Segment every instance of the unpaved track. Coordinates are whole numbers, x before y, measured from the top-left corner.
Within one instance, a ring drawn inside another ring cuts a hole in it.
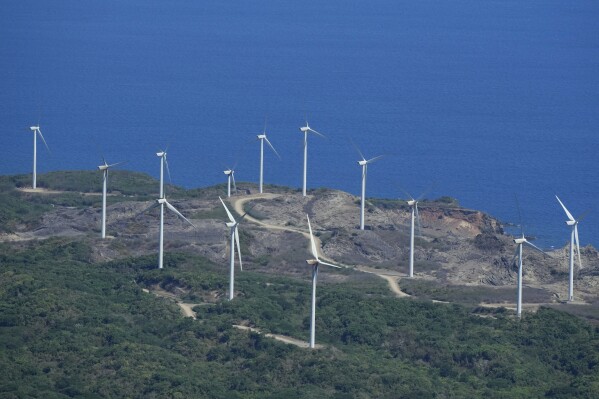
[[[304,348],[309,348],[309,343],[305,341],[299,340],[291,337],[278,334],[264,333],[258,329],[246,326],[240,325],[233,325],[233,327],[242,330],[254,332],[279,341],[299,347]],[[319,344],[315,344],[315,349],[319,349],[325,346]]]
[[[409,297],[410,295],[402,291],[399,286],[398,282],[401,275],[395,271],[383,269],[377,269],[362,265],[350,266],[336,261],[328,257],[322,253],[322,244],[319,238],[315,236],[316,246],[319,253],[319,257],[323,260],[337,265],[367,273],[373,274],[387,281],[390,289],[397,297]],[[262,193],[264,194],[257,194],[241,197],[232,197],[228,199],[232,205],[235,211],[240,215],[244,215],[244,204],[252,200],[263,199],[273,199],[279,197],[279,194]],[[293,228],[269,224],[265,222],[254,218],[248,214],[245,219],[271,230],[279,230],[293,232],[303,235],[307,240],[309,245],[310,236],[308,232]]]

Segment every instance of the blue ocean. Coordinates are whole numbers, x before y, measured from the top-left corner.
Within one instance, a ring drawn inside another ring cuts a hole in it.
[[[154,152],[167,146],[173,183],[191,188],[225,182],[224,168],[236,165],[236,180],[258,182],[259,144],[254,138],[265,130],[281,159],[265,148],[265,183],[301,187],[303,137],[298,128],[306,123],[328,137],[309,136],[308,186],[335,188],[359,194],[361,174],[352,139],[367,158],[386,155],[368,168],[367,197],[405,198],[402,189],[416,196],[434,185],[427,197],[452,196],[465,207],[484,210],[506,222],[519,223],[515,195],[519,200],[525,232],[546,248],[563,246],[569,238],[565,215],[553,195],[558,194],[575,216],[591,210],[579,226],[581,244],[599,246],[599,162],[599,3],[595,0],[552,0],[360,1],[344,0],[318,1],[74,0],[48,1],[19,0],[0,3],[0,121],[2,150],[0,174],[31,173],[32,135],[28,126],[39,123],[52,153],[38,146],[38,171],[95,169],[104,155],[109,163],[128,160],[126,168],[159,176],[159,161]]]

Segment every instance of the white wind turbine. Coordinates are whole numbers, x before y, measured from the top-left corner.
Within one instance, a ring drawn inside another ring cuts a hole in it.
[[[311,128],[306,120],[306,126],[300,127],[300,131],[304,133],[304,152],[303,175],[303,196],[306,196],[307,182],[307,147],[308,133],[313,133],[324,138],[325,136]]]
[[[278,153],[267,138],[265,130],[262,134],[258,135],[257,136],[257,140],[260,140],[260,172],[259,189],[259,193],[263,193],[263,168],[264,148],[264,144],[265,140],[266,142],[277,156],[280,160],[281,159],[280,155]]]
[[[115,166],[116,166],[125,162],[120,162],[108,165],[104,158],[102,158],[104,163],[97,168],[103,173],[103,188],[102,195],[103,193],[102,202],[102,229],[101,236],[103,240],[106,236],[106,205],[107,189],[107,185],[108,169]]]
[[[225,224],[230,230],[230,271],[229,294],[229,300],[232,300],[234,296],[234,267],[235,255],[234,250],[236,244],[239,260],[240,270],[242,270],[242,263],[240,246],[240,242],[238,230],[238,226],[239,224],[247,214],[247,212],[241,217],[239,221],[236,221],[220,196],[219,198],[227,214],[229,221]]]
[[[227,177],[227,197],[230,198],[231,194],[231,182],[233,185],[234,191],[237,192],[234,174],[235,172],[234,167],[232,168],[228,168],[223,172]]]
[[[312,292],[311,311],[310,334],[310,348],[315,348],[315,321],[316,299],[316,285],[319,265],[321,264],[336,268],[340,268],[342,267],[321,261],[318,256],[318,253],[311,227],[309,216],[307,215],[311,244],[311,251],[314,258],[306,260],[307,264],[312,266]]]
[[[361,195],[360,218],[360,229],[364,231],[364,216],[365,198],[366,186],[367,168],[368,165],[384,156],[382,155],[366,160],[359,148],[354,144],[354,146],[357,151],[362,159],[363,160],[357,161],[358,165],[362,167],[362,188]]]
[[[521,218],[520,216],[521,238],[516,238],[513,240],[517,247],[516,252],[514,257],[518,256],[518,282],[517,280],[518,287],[517,310],[517,317],[521,319],[522,303],[522,284],[523,260],[522,262],[523,245],[526,244],[530,246],[544,255],[547,256],[545,252],[535,245],[528,241],[525,237],[522,225]]]
[[[575,219],[562,202],[556,195],[556,198],[565,212],[569,220],[565,222],[569,226],[571,226],[570,252],[569,257],[569,288],[568,301],[573,301],[574,299],[573,293],[574,287],[574,246],[576,243],[576,248],[578,256],[579,266],[579,271],[582,267],[580,249],[579,239],[578,232],[578,223],[585,217],[583,216],[579,217],[578,220]]]
[[[32,188],[36,190],[36,179],[37,159],[37,135],[39,135],[47,149],[49,153],[50,152],[49,148],[41,132],[40,125],[32,126],[31,125],[30,129],[33,133],[33,173]]]
[[[414,253],[415,221],[418,225],[418,231],[419,237],[421,234],[421,226],[420,217],[418,209],[418,203],[430,190],[430,188],[422,194],[415,200],[408,192],[404,191],[404,192],[410,199],[406,201],[408,205],[411,209],[410,250],[409,273],[409,277],[412,278],[413,276],[414,262]]]
[[[155,207],[160,206],[160,217],[159,240],[159,263],[158,265],[159,269],[163,269],[163,254],[164,232],[164,206],[165,206],[188,223],[195,228],[195,226],[186,218],[172,205],[166,200],[164,193],[164,167],[166,164],[167,172],[170,179],[170,173],[166,157],[166,151],[160,151],[155,154],[161,158],[160,177],[160,198],[156,200],[156,203],[149,207],[146,211]]]
[[[410,199],[406,201],[411,210],[411,217],[410,240],[410,247],[409,270],[409,277],[412,278],[414,269],[414,248],[415,226],[415,221],[417,221],[419,229],[419,236],[420,234],[420,217],[418,209],[418,205],[419,199],[415,199],[407,193]]]

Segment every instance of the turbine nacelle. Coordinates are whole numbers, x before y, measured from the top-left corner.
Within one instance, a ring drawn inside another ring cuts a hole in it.
[[[314,266],[319,264],[320,263],[319,260],[315,259],[310,259],[306,260],[306,262],[308,265]]]
[[[164,151],[159,151],[161,152],[157,152],[156,154],[159,158],[160,157],[166,156],[166,152]]]
[[[519,244],[528,243],[527,239],[523,237],[519,238],[515,238],[513,241],[515,242],[513,243]]]
[[[257,135],[257,139],[260,140],[266,139],[266,134],[259,134],[261,135]]]
[[[566,224],[566,225],[570,226],[574,226],[578,224],[578,221],[574,220],[569,220],[565,222]]]
[[[226,170],[223,173],[228,176],[234,174],[234,170],[230,169]]]
[[[306,133],[304,132],[309,132],[311,130],[308,124],[306,126],[302,127],[299,128],[301,132]]]
[[[368,162],[367,160],[360,160],[362,161],[357,161],[357,162],[359,166],[363,166],[369,163]]]
[[[417,204],[417,201],[413,199],[411,200],[406,201],[409,206],[413,206]]]
[[[98,168],[101,172],[102,171],[109,169],[110,166],[106,164],[98,166]]]
[[[32,126],[30,127],[31,131],[35,131],[34,132],[40,129],[39,125],[37,126]]]

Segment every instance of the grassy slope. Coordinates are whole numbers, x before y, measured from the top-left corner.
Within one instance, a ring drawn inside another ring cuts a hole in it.
[[[100,264],[89,264],[89,248],[83,243],[58,239],[24,244],[17,248],[2,243],[0,262],[0,360],[0,397],[245,397],[541,397],[593,397],[599,390],[599,331],[579,320],[558,311],[544,310],[519,322],[497,315],[497,319],[474,317],[466,308],[455,305],[435,305],[422,301],[389,298],[385,286],[373,279],[358,280],[348,284],[318,286],[317,338],[328,347],[318,351],[303,350],[231,328],[231,324],[246,321],[263,329],[287,334],[303,339],[307,338],[309,293],[309,282],[243,272],[237,279],[240,297],[231,303],[218,301],[214,306],[197,306],[199,320],[184,319],[175,304],[143,292],[140,287],[161,283],[166,288],[177,286],[187,289],[187,300],[197,302],[213,292],[224,292],[227,280],[226,271],[202,258],[170,254],[164,271],[154,270],[155,257],[145,257]]]
[[[84,241],[52,240],[0,245],[0,397],[158,397],[264,398],[325,397],[346,398],[449,397],[598,397],[599,388],[599,331],[587,323],[559,311],[545,309],[518,322],[498,311],[491,319],[472,315],[469,308],[456,305],[434,305],[427,301],[391,298],[383,280],[350,276],[348,284],[318,284],[317,341],[328,346],[318,351],[304,350],[231,328],[232,323],[246,322],[266,330],[306,340],[308,336],[310,282],[246,272],[237,275],[238,298],[231,303],[214,299],[214,293],[223,294],[227,287],[227,270],[202,258],[167,253],[165,270],[155,270],[155,257],[144,257],[99,264],[90,263],[90,249]],[[13,190],[17,186],[27,186],[27,176],[0,177],[0,195],[5,204],[0,214],[3,228],[32,223],[55,202],[81,207],[93,206],[99,198],[72,193],[36,197]],[[158,283],[165,289],[184,288],[186,302],[213,301],[216,305],[195,307],[199,320],[183,319],[176,305],[140,290]],[[113,188],[133,196],[129,200],[151,196],[156,184],[150,177],[124,172],[120,183],[116,171]],[[75,190],[83,180],[98,179],[98,174],[57,172],[39,177],[45,187],[58,190]],[[172,191],[181,196],[213,195],[209,190]]]

